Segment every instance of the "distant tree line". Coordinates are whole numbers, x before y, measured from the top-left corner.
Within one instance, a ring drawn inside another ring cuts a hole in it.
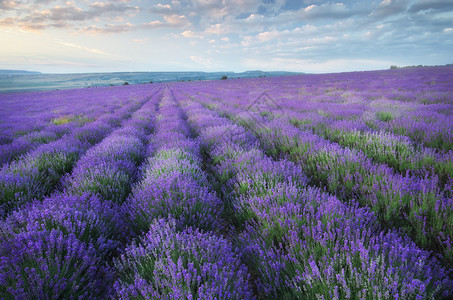
[[[396,69],[413,68],[429,67],[431,66],[425,65],[413,65],[401,67],[395,65],[391,65],[390,68],[391,69]],[[453,64],[448,64],[445,66],[449,66]]]

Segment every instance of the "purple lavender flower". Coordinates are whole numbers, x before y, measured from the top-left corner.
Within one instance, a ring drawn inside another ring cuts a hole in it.
[[[60,230],[32,230],[16,234],[0,241],[0,296],[8,298],[24,299],[69,298],[101,298],[105,296],[107,283],[111,280],[110,272],[97,255],[93,247],[79,241],[73,234],[64,235]]]
[[[47,198],[42,202],[36,202],[18,211],[11,214],[2,225],[11,232],[16,233],[41,230],[59,230],[66,235],[72,234],[79,240],[88,244],[93,244],[99,254],[105,257],[113,254],[123,241],[127,240],[130,234],[128,231],[128,226],[123,219],[120,208],[115,204],[109,201],[101,201],[96,197],[85,194],[81,196],[74,196],[60,195]]]
[[[246,269],[241,263],[237,254],[230,243],[225,240],[210,233],[203,233],[196,229],[188,228],[181,232],[176,230],[174,221],[167,221],[163,219],[158,219],[151,226],[149,231],[138,243],[127,248],[125,252],[114,264],[120,278],[114,285],[116,292],[115,298],[126,299],[136,297],[163,299],[254,299],[252,289],[249,283],[249,276]]]

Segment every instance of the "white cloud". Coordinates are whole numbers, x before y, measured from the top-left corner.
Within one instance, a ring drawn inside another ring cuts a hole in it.
[[[0,1],[0,9],[5,10],[13,9],[19,6],[21,4],[15,1],[10,1],[6,0],[4,1]]]
[[[317,5],[311,5],[305,8],[304,9],[305,12],[309,12],[317,7]]]
[[[212,66],[212,61],[211,59],[207,59],[197,56],[190,56],[190,59],[200,65],[208,69]]]
[[[210,25],[207,29],[206,27],[205,33],[210,34],[214,34],[218,35],[227,33],[230,31],[228,30],[227,30],[226,26],[222,24],[219,23],[217,24]]]
[[[272,42],[291,43],[295,42],[299,44],[321,44],[330,42],[335,40],[335,38],[331,36],[327,36],[319,37],[320,35],[318,27],[308,24],[301,27],[297,27],[291,30],[281,30],[283,31],[275,30],[262,32],[254,36],[245,36],[243,39],[243,45],[248,47],[249,46],[257,45],[263,43]],[[309,37],[316,35],[313,39]]]
[[[360,11],[351,7],[347,7],[342,3],[326,3],[321,5],[312,5],[308,6],[302,10],[299,11],[299,18],[308,20],[315,19],[341,19],[350,17],[360,12]]]
[[[75,48],[87,51],[92,53],[104,55],[111,55],[111,54],[98,49],[86,47],[86,46],[79,45],[62,41],[58,42],[62,45],[73,48]]]
[[[450,0],[418,0],[415,4],[410,7],[409,11],[412,12],[426,11],[431,10],[435,10],[448,11],[453,10],[453,2]]]
[[[171,9],[171,6],[169,4],[163,5],[165,4],[160,4],[160,3],[156,5],[157,8],[170,9]]]
[[[187,19],[184,15],[165,15],[164,18],[165,21],[170,25],[177,27],[188,25],[189,23]]]
[[[153,21],[152,21],[142,24],[142,27],[147,28],[155,28],[163,26],[163,23],[161,21],[157,20]]]
[[[182,32],[180,35],[187,38],[200,38],[200,39],[204,37],[196,33],[189,30],[186,31]]]
[[[158,4],[151,7],[150,10],[152,13],[163,14],[169,14],[174,13],[174,8],[169,4],[164,4],[158,3]]]
[[[399,14],[405,12],[407,9],[409,4],[408,0],[385,0],[381,2],[370,12],[372,13],[368,14],[373,18],[380,19],[391,16]]]
[[[283,33],[276,30],[272,30],[274,31],[263,32],[259,34],[258,33],[257,39],[263,42],[266,42],[277,38]]]
[[[80,33],[95,34],[93,35],[100,34],[107,34],[118,33],[127,32],[132,30],[136,28],[136,26],[131,24],[132,23],[128,23],[124,24],[108,24],[102,27],[99,27],[95,25],[87,26],[78,31]]]

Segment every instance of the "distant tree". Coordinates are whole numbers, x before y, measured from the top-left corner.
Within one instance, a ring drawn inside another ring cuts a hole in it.
[[[125,81],[123,85],[128,85],[130,84],[126,81],[126,83]]]
[[[221,80],[225,80],[229,78],[225,75],[221,77]]]
[[[152,81],[148,82],[151,84],[154,82]]]
[[[391,65],[390,69],[398,69],[398,66],[394,65]]]

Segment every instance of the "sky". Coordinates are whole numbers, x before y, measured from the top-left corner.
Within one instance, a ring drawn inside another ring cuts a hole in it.
[[[361,1],[345,0],[341,2],[308,0],[167,0],[153,1],[131,0],[80,1],[42,0],[0,0],[0,69],[15,69],[57,73],[159,71],[230,71],[241,72],[246,70],[287,71],[319,73],[387,69],[392,65],[402,66],[413,65],[440,65],[453,63],[453,0],[395,0]]]

